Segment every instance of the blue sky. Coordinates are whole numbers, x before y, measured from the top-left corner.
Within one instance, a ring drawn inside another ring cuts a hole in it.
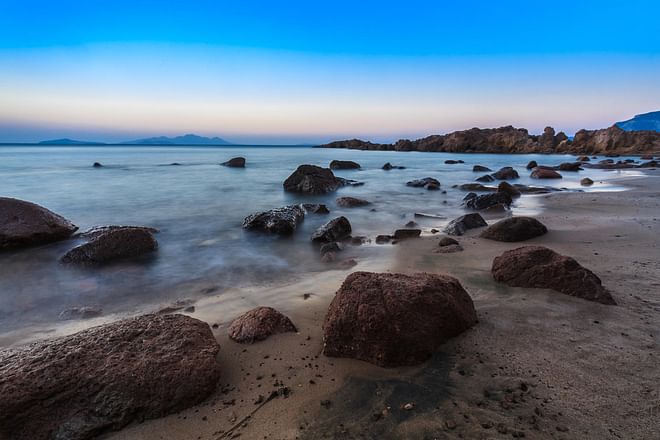
[[[600,128],[635,114],[660,109],[660,3],[651,1],[608,2],[584,1],[525,2],[519,1],[296,2],[232,1],[28,1],[0,0],[0,141],[29,141],[58,137],[112,141],[152,135],[194,133],[220,136],[240,142],[314,142],[346,137],[359,137],[385,141],[481,126],[517,125],[538,133],[546,124],[570,133],[580,128]]]

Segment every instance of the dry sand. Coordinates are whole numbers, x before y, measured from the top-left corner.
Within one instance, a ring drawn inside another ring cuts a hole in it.
[[[537,439],[660,439],[660,367],[657,340],[660,327],[660,171],[649,171],[648,177],[625,180],[631,191],[614,193],[558,193],[540,197],[545,208],[538,217],[551,231],[545,236],[522,243],[499,243],[477,238],[478,230],[458,238],[465,251],[451,254],[436,253],[438,236],[398,243],[396,263],[388,270],[408,273],[420,271],[446,273],[459,278],[475,302],[480,322],[471,330],[444,345],[431,361],[414,368],[383,369],[359,361],[327,358],[322,355],[322,319],[333,294],[348,271],[335,271],[268,292],[271,297],[281,295],[292,299],[280,309],[292,318],[300,330],[297,334],[279,335],[247,347],[227,339],[226,327],[231,316],[222,316],[217,304],[198,304],[194,316],[220,326],[213,330],[221,345],[222,383],[217,394],[205,404],[162,419],[146,421],[105,437],[115,439],[428,439],[490,439],[523,437]],[[540,244],[572,257],[599,275],[618,303],[617,307],[602,305],[542,289],[511,288],[496,284],[490,275],[491,260],[505,250],[528,244]],[[290,394],[267,400],[272,391],[288,386]],[[384,270],[368,263],[353,270]],[[314,293],[306,300],[302,294]]]

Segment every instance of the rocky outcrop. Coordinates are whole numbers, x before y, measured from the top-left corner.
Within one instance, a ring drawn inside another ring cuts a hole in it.
[[[512,217],[498,221],[489,227],[481,233],[480,237],[492,240],[506,242],[516,242],[523,241],[546,234],[548,229],[539,221],[533,218],[520,216],[521,217]]]
[[[39,205],[18,199],[0,197],[0,250],[27,247],[62,240],[73,234],[78,228],[68,220]]]
[[[406,182],[406,185],[412,187],[421,187],[425,188],[429,190],[438,190],[440,187],[440,183],[438,180],[431,177],[427,177],[425,178]]]
[[[311,194],[323,194],[335,191],[340,187],[347,184],[346,180],[335,177],[330,169],[320,167],[312,165],[301,165],[284,181],[283,186],[286,191]]]
[[[480,214],[476,213],[472,213],[464,215],[453,220],[445,227],[444,232],[450,235],[459,236],[463,235],[467,230],[482,227],[487,226],[486,222]]]
[[[291,235],[296,229],[298,224],[303,221],[305,213],[304,209],[299,205],[291,205],[250,215],[243,220],[242,228],[250,230],[258,230],[281,235]]]
[[[468,194],[465,199],[465,207],[476,210],[495,209],[508,209],[512,202],[512,198],[508,193],[502,192],[496,192],[494,193],[481,195],[477,195],[473,193]]]
[[[504,180],[515,179],[519,178],[519,174],[511,167],[504,167],[492,174],[492,177],[499,180]]]
[[[336,205],[343,207],[358,207],[365,206],[370,204],[370,202],[366,200],[352,197],[341,197],[336,199]]]
[[[270,307],[257,307],[247,312],[234,320],[229,327],[228,334],[231,339],[237,342],[245,344],[251,344],[255,342],[264,340],[274,334],[289,332],[297,332],[297,329],[290,319],[276,310]]]
[[[350,236],[352,231],[351,225],[349,221],[346,217],[342,216],[333,219],[318,228],[312,235],[311,240],[318,243],[327,243],[339,241]]]
[[[213,393],[220,376],[220,367],[216,359],[220,348],[207,324],[183,315],[146,315],[93,328],[71,335],[17,348],[0,350],[0,438],[16,440],[46,440],[57,439],[80,440],[96,438],[106,432],[118,430],[131,423],[164,416],[197,404]]]
[[[244,168],[246,163],[246,159],[243,157],[235,157],[225,162],[221,163],[221,165],[229,167]]]
[[[62,256],[60,262],[68,264],[90,264],[95,265],[109,263],[117,260],[130,259],[154,252],[158,249],[158,244],[152,233],[153,228],[125,226],[105,226],[90,230],[80,235],[89,238],[88,242],[75,247]]]
[[[555,171],[551,169],[536,167],[531,171],[530,177],[538,179],[558,179],[562,178],[561,174],[560,174]]]
[[[495,281],[515,287],[548,288],[569,295],[604,304],[616,304],[610,293],[602,285],[601,281],[597,276],[570,257],[561,255],[550,249],[539,246],[526,246],[507,251],[494,259],[491,270]]]
[[[329,167],[332,170],[353,169],[357,169],[361,168],[360,164],[357,163],[353,161],[348,161],[334,160],[330,162]]]
[[[439,346],[447,340],[460,334],[476,324],[477,318],[472,300],[457,279],[448,276],[420,273],[409,275],[389,273],[356,272],[348,276],[336,294],[328,310],[323,327],[324,355],[334,357],[345,357],[363,360],[384,367],[392,367],[417,364],[426,361]]]
[[[505,181],[502,181],[498,186],[497,191],[500,192],[508,194],[511,198],[513,198],[521,196],[521,192],[514,186]]]

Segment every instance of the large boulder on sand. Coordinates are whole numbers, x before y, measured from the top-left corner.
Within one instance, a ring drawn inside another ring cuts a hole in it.
[[[154,251],[158,248],[158,244],[152,233],[155,229],[143,227],[121,226],[106,226],[89,230],[80,236],[90,238],[88,242],[73,248],[61,257],[61,262],[79,264],[102,264],[117,260],[134,258]]]
[[[47,243],[67,238],[79,228],[64,218],[36,204],[17,199],[0,197],[0,250],[14,248],[18,248]]]
[[[245,167],[246,159],[243,157],[236,157],[222,163],[221,165],[229,167],[234,167],[243,168]]]
[[[284,181],[283,186],[286,191],[313,194],[322,194],[332,192],[346,184],[346,181],[335,176],[330,169],[311,165],[301,165]]]
[[[96,438],[106,432],[118,430],[130,423],[164,416],[197,404],[213,393],[220,377],[220,368],[216,358],[220,348],[207,324],[183,315],[145,315],[89,329],[72,335],[0,351],[0,438],[16,440],[37,440],[56,439],[79,440]]]
[[[478,322],[473,302],[458,280],[449,276],[420,273],[409,275],[390,273],[355,272],[347,277],[330,305],[323,325],[324,337],[324,354],[328,356],[355,358],[386,367],[418,364],[427,360],[438,347],[448,339],[458,335]]]
[[[350,236],[352,230],[351,225],[347,218],[343,216],[333,219],[318,228],[312,235],[311,240],[318,243],[328,243],[342,240]]]
[[[301,205],[290,205],[250,215],[244,219],[242,227],[249,230],[254,230],[256,229],[271,233],[282,235],[289,235],[293,233],[300,222],[304,219],[305,211]]]
[[[234,320],[231,324],[228,330],[228,334],[231,339],[240,343],[250,344],[254,342],[263,340],[274,334],[288,332],[297,332],[297,329],[290,319],[276,310],[270,307],[257,307],[247,312]]]
[[[561,255],[550,249],[539,246],[526,246],[507,251],[494,259],[491,271],[496,281],[515,287],[548,288],[569,295],[604,304],[616,304],[609,292],[602,286],[601,281],[595,274],[580,265],[577,261],[570,257]]]
[[[338,169],[357,169],[361,168],[360,164],[357,163],[353,161],[348,161],[334,160],[329,163],[329,168],[333,170]]]
[[[486,222],[480,214],[476,213],[472,213],[464,215],[453,220],[445,227],[444,232],[450,235],[459,236],[463,235],[467,230],[482,227],[487,226]]]
[[[512,217],[501,220],[493,224],[481,233],[480,237],[492,240],[506,242],[516,242],[523,241],[546,234],[548,228],[535,218],[519,216],[521,217]]]

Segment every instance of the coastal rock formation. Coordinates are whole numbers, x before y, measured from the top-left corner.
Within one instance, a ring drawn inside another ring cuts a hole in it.
[[[283,186],[286,191],[313,194],[323,194],[334,191],[347,183],[344,179],[337,178],[330,169],[320,167],[312,165],[301,165],[284,181]]]
[[[492,240],[506,242],[516,242],[523,241],[546,234],[547,230],[546,226],[534,218],[521,216],[519,217],[512,217],[501,220],[490,226],[481,233],[480,237]]]
[[[530,170],[531,169],[536,168],[538,165],[536,161],[532,160],[526,165],[526,169]]]
[[[25,201],[11,198],[0,197],[0,250],[25,247],[42,244],[65,239],[75,232],[78,228],[68,220],[39,205]]]
[[[92,328],[72,335],[0,351],[0,438],[19,440],[42,440],[57,439],[80,440],[96,438],[106,432],[118,430],[131,423],[164,416],[197,404],[213,393],[220,376],[220,368],[216,358],[220,348],[206,323],[183,315],[145,315]]]
[[[394,239],[399,240],[405,239],[416,238],[420,236],[421,234],[421,229],[399,229],[394,232],[393,237]]]
[[[521,192],[514,186],[505,181],[502,181],[498,186],[497,191],[500,192],[508,194],[511,198],[513,198],[521,196]]]
[[[152,233],[152,228],[124,226],[107,226],[87,231],[84,235],[89,237],[89,241],[70,250],[59,260],[63,263],[72,264],[102,264],[117,260],[134,258],[154,251],[158,248],[158,244]]]
[[[473,168],[473,172],[488,172],[493,171],[489,168],[484,166],[478,165],[474,165]]]
[[[504,180],[515,179],[519,178],[519,174],[511,167],[504,167],[492,174],[492,177],[499,180]]]
[[[248,344],[263,340],[274,334],[289,332],[297,332],[297,329],[290,319],[276,310],[270,307],[257,307],[247,312],[234,320],[228,328],[228,334],[231,339],[239,343]]]
[[[438,190],[440,187],[440,183],[438,180],[431,177],[426,177],[426,178],[410,181],[406,183],[407,186],[414,187],[423,187],[429,190]]]
[[[395,166],[393,165],[389,162],[388,162],[384,164],[382,168],[384,170],[401,169],[405,169],[405,167],[403,166]]]
[[[293,233],[300,222],[304,219],[305,211],[300,205],[291,205],[250,215],[244,219],[242,227],[249,230],[256,229],[271,233],[282,235],[289,235]]]
[[[333,219],[318,228],[312,235],[311,240],[318,243],[326,243],[340,241],[350,236],[352,230],[351,225],[347,218],[343,216]]]
[[[453,220],[445,227],[444,232],[450,235],[459,236],[463,235],[467,230],[482,227],[487,226],[486,222],[480,214],[476,213],[472,213],[464,215]]]
[[[495,179],[490,175],[486,174],[474,180],[481,182],[493,182]]]
[[[234,167],[243,168],[245,167],[246,159],[243,157],[236,157],[222,163],[221,165],[229,167]]]
[[[357,169],[361,168],[360,164],[357,163],[353,161],[346,161],[334,160],[329,163],[329,168],[333,170],[348,169]]]
[[[366,200],[352,197],[341,197],[336,199],[336,205],[343,207],[356,207],[365,206],[370,204],[370,202]]]
[[[392,367],[417,364],[426,361],[439,346],[447,340],[460,334],[476,324],[477,318],[472,300],[458,280],[449,276],[420,273],[409,275],[390,273],[355,272],[347,277],[329,307],[323,327],[324,335],[324,355],[334,357],[345,357],[363,360],[384,367]]]
[[[567,163],[562,163],[558,166],[556,168],[557,170],[562,171],[567,171],[576,172],[581,170],[582,168],[581,167],[582,163],[578,162],[565,162]]]
[[[555,171],[551,169],[536,167],[531,171],[530,177],[538,179],[559,179],[563,177]]]
[[[477,210],[494,209],[508,209],[512,202],[512,198],[508,193],[502,192],[496,192],[494,193],[481,195],[477,195],[473,193],[468,194],[465,199],[465,206],[471,209]]]
[[[507,251],[494,259],[491,270],[495,280],[510,286],[517,287],[548,288],[569,295],[604,304],[616,304],[609,292],[603,287],[599,278],[572,258],[561,255],[550,249],[539,246],[526,246]]]

